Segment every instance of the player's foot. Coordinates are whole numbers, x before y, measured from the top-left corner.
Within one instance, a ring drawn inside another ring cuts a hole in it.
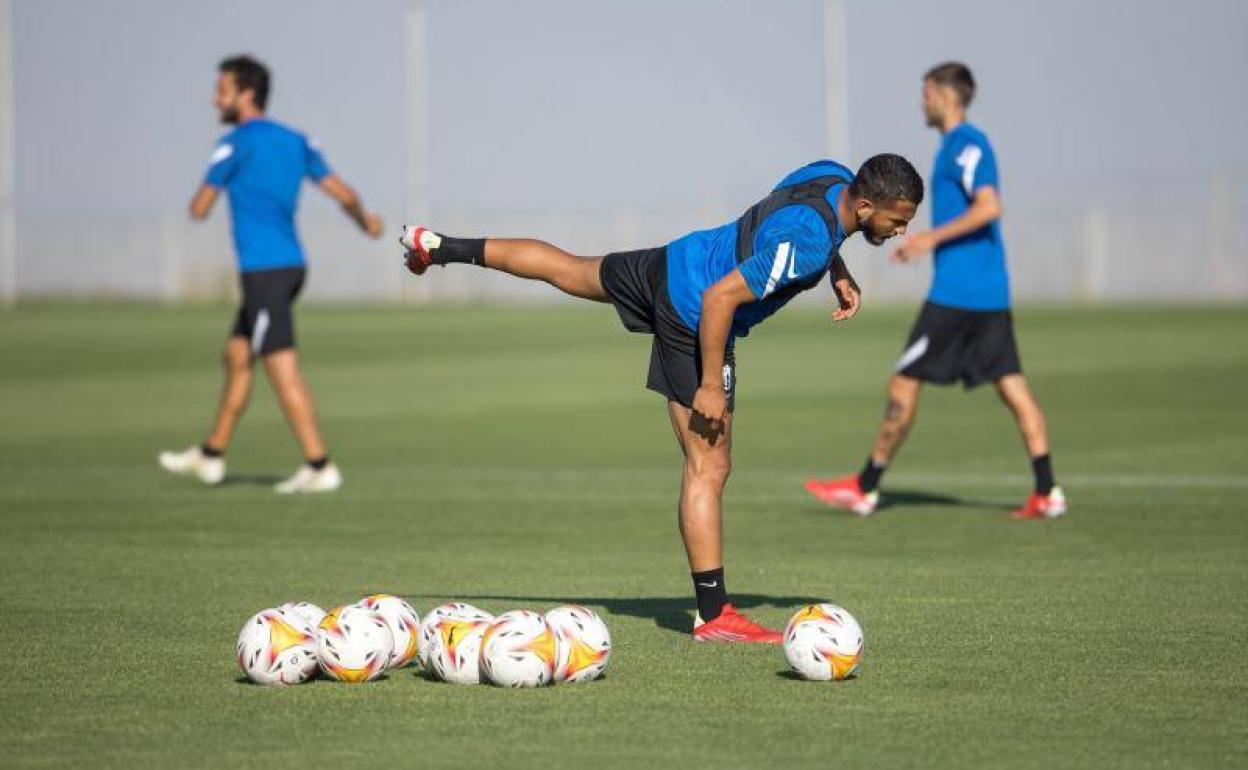
[[[338,489],[342,483],[342,476],[335,464],[329,462],[322,469],[318,470],[306,464],[302,465],[292,476],[274,487],[276,492],[284,494],[331,492]]]
[[[1063,492],[1060,487],[1054,486],[1046,496],[1033,492],[1028,498],[1024,506],[1011,512],[1011,516],[1016,519],[1049,519],[1061,517],[1067,512],[1067,503]]]
[[[402,234],[399,240],[407,251],[405,255],[406,265],[411,272],[417,275],[422,275],[433,262],[431,252],[441,246],[441,236],[421,226],[404,225]]]
[[[866,517],[874,513],[878,505],[879,499],[879,490],[863,493],[857,475],[851,475],[823,481],[815,479],[808,480],[804,487],[815,497],[826,504],[851,511],[860,516]]]
[[[693,632],[694,640],[700,642],[737,642],[779,644],[783,638],[782,633],[760,626],[739,613],[732,604],[726,604],[722,609],[720,615],[710,621],[702,621],[700,617],[696,617]]]
[[[223,457],[209,457],[204,454],[200,446],[196,445],[181,452],[161,452],[158,457],[160,465],[166,470],[177,475],[194,477],[208,485],[218,485],[225,477],[225,462]]]

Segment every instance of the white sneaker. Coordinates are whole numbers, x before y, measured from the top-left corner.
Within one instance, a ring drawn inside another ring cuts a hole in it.
[[[338,489],[342,483],[341,473],[333,463],[329,463],[322,470],[317,470],[306,464],[302,465],[292,476],[274,487],[275,491],[284,494],[330,492]]]
[[[218,485],[225,477],[225,461],[223,457],[209,457],[204,455],[200,447],[195,445],[182,452],[161,452],[158,457],[160,465],[166,470],[174,474],[184,476],[193,476],[206,485]]]

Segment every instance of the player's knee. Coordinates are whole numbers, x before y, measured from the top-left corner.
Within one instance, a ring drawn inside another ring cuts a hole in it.
[[[686,472],[692,482],[719,489],[723,488],[731,472],[731,456],[725,452],[709,452],[692,456],[686,460]]]

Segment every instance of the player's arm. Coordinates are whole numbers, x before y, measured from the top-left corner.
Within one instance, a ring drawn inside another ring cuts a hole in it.
[[[860,289],[839,253],[836,253],[830,267],[830,275],[834,293],[838,303],[838,309],[834,311],[832,316],[834,321],[843,321],[854,317],[860,309],[861,301]]]
[[[693,401],[690,429],[700,434],[713,446],[723,430],[728,401],[722,378],[727,345],[735,313],[739,306],[755,301],[756,297],[740,270],[736,268],[702,293],[701,316],[698,330],[702,363],[702,380]]]
[[[219,188],[204,182],[196,191],[189,206],[189,212],[192,219],[202,221],[208,217],[219,195]]]
[[[1000,218],[1002,214],[1002,204],[995,186],[985,185],[975,191],[967,211],[963,214],[937,228],[923,232],[916,233],[906,238],[893,253],[894,261],[907,262],[932,251],[944,243],[954,240],[979,230]]]
[[[318,186],[327,194],[339,203],[346,215],[354,221],[361,230],[371,237],[376,238],[382,234],[383,223],[379,216],[366,211],[358,194],[348,185],[335,174],[330,173],[317,180]]]

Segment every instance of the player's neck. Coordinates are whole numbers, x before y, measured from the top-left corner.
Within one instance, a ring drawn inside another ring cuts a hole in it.
[[[246,123],[256,120],[264,118],[264,112],[260,110],[243,108],[239,110],[238,123],[240,126]]]
[[[942,136],[947,134],[954,129],[966,122],[966,114],[964,110],[958,110],[950,113],[942,118],[940,128]]]
[[[849,192],[849,185],[844,185],[837,197],[836,210],[838,220],[847,237],[857,232],[859,228]]]

